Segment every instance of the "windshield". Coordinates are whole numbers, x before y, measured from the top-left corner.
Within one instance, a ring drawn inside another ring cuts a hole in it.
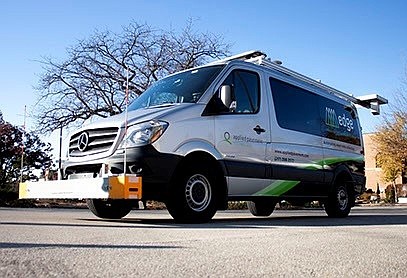
[[[177,103],[196,103],[223,67],[223,65],[218,66],[214,66],[199,68],[169,76],[156,82],[137,98],[132,102],[128,109],[131,110],[136,110],[142,108],[165,106]]]

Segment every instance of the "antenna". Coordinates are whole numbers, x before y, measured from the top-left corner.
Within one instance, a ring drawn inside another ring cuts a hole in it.
[[[62,172],[62,137],[63,127],[62,124],[60,128],[59,141],[59,153],[58,170],[58,180],[62,180],[63,175]]]
[[[125,178],[127,170],[127,141],[128,121],[128,102],[129,96],[128,98],[129,90],[129,70],[127,66],[126,71],[126,81],[125,100],[125,129],[124,140],[125,138],[124,147],[124,172],[123,170],[124,176],[124,181],[126,184],[126,178]]]
[[[25,132],[26,126],[26,104],[24,107],[24,114],[23,131],[22,142],[21,151],[22,149],[21,160],[20,176],[20,180],[21,184],[23,181],[23,177],[24,155]]]

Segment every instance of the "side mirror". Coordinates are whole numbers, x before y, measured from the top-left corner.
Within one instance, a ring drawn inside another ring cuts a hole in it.
[[[223,104],[229,109],[232,102],[232,90],[230,85],[222,85],[220,88],[220,98]]]
[[[229,85],[222,85],[217,93],[215,93],[206,107],[202,114],[203,116],[216,115],[220,113],[225,113],[234,112],[236,108],[236,101],[232,101],[232,87]]]

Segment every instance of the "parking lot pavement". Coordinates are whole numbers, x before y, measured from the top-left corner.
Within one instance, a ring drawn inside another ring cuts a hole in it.
[[[109,220],[97,219],[86,209],[24,209],[0,208],[0,277],[105,277],[109,276],[184,277],[277,277],[403,277],[407,255],[405,246],[407,230],[407,207],[358,207],[353,209],[349,217],[341,219],[327,218],[323,210],[311,210],[275,211],[269,218],[255,218],[247,211],[233,211],[219,212],[209,224],[175,224],[166,211],[134,211],[122,220]]]

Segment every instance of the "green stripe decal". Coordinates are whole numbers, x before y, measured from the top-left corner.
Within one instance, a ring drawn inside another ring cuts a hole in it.
[[[254,194],[256,196],[280,196],[282,195],[300,183],[299,181],[279,180],[277,180],[265,188],[259,191]]]
[[[263,189],[253,194],[255,196],[280,196],[284,194],[291,189],[298,185],[301,181],[285,180],[275,180],[269,185]],[[314,170],[318,170],[323,169],[323,166],[328,166],[339,163],[349,161],[364,162],[364,156],[358,156],[356,157],[337,157],[327,158],[319,161],[315,161],[313,165],[308,165],[302,169]]]
[[[353,161],[358,162],[364,162],[364,158],[363,156],[359,156],[357,157],[339,157],[327,158],[316,162],[316,164],[321,165],[329,165],[336,164],[341,162],[345,162],[349,161],[349,162]]]

